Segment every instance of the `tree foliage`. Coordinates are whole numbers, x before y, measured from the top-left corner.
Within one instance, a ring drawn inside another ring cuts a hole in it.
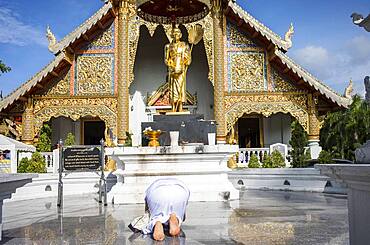
[[[359,96],[357,95],[353,97],[352,103],[347,109],[340,111],[328,114],[324,122],[324,124],[320,132],[320,142],[323,149],[333,154],[333,157],[339,157],[343,159],[354,160],[354,150],[366,142],[366,140],[370,139],[370,105]]]
[[[48,124],[44,124],[40,131],[40,137],[36,147],[37,151],[42,152],[50,152],[51,150],[51,128]]]
[[[318,160],[320,164],[329,164],[333,163],[333,159],[331,153],[325,150],[322,150],[319,155]]]
[[[264,168],[272,168],[273,166],[272,160],[270,156],[267,152],[264,152],[262,166]]]
[[[285,167],[286,165],[285,160],[281,153],[277,150],[274,150],[271,155],[272,165],[273,168],[278,168]]]
[[[64,144],[66,146],[70,146],[75,145],[75,136],[70,132],[69,132],[66,137]]]
[[[11,69],[11,68],[5,65],[2,61],[1,59],[0,61],[0,76],[2,73],[6,73],[12,70]]]
[[[305,150],[306,145],[307,146],[308,142],[307,138],[307,134],[297,120],[294,120],[291,125],[292,129],[292,134],[291,139],[289,142],[292,147],[293,148],[291,152],[292,162],[292,167],[297,168],[306,166],[305,159],[306,161]]]
[[[44,157],[38,152],[34,152],[32,155],[31,159],[26,158],[22,158],[18,166],[18,168],[17,172],[20,173],[46,173],[46,163]]]

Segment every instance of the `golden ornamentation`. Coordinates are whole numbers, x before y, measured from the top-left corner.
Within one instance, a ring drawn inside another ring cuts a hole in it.
[[[231,60],[230,58],[231,74],[230,80],[231,84],[231,91],[261,91],[266,90],[265,86],[264,69],[264,53],[260,52],[230,52]]]
[[[272,90],[275,92],[292,92],[297,91],[295,92],[301,91],[288,80],[284,78],[273,68],[272,67],[272,72],[271,77],[272,75],[273,86]]]
[[[297,119],[304,129],[308,132],[309,127],[308,122],[308,113],[306,103],[307,99],[306,95],[302,94],[259,94],[261,95],[256,94],[254,95],[226,96],[225,101],[225,106],[227,126],[227,130],[230,131],[232,127],[237,121],[241,117],[245,114],[257,113],[267,117],[280,112],[283,113],[288,113]]]
[[[28,144],[32,144],[34,139],[35,134],[35,130],[34,121],[35,121],[34,114],[34,109],[33,100],[30,98],[28,98],[28,101],[27,101],[25,110],[22,116],[22,141]]]
[[[120,4],[118,8],[118,20],[117,51],[118,58],[117,65],[117,86],[118,90],[117,107],[117,130],[118,144],[124,144],[126,140],[126,133],[129,129],[129,95],[130,73],[130,68],[129,35],[129,31],[130,7],[127,1],[119,1]]]
[[[170,91],[170,97],[171,107],[173,112],[183,112],[183,105],[186,101],[186,76],[188,68],[191,63],[191,50],[188,44],[184,42],[180,41],[182,35],[181,30],[177,27],[173,27],[171,35],[172,39],[171,43],[167,44],[165,47],[165,63],[168,69],[168,79]]]
[[[224,54],[225,56],[224,35],[225,33],[223,29],[224,28],[222,14],[219,8],[218,4],[221,4],[219,0],[214,0],[213,3],[212,13],[213,23],[213,62],[214,100],[214,117],[217,123],[216,134],[217,142],[226,141],[226,137],[227,131],[225,115],[224,98],[224,85],[225,63]]]
[[[35,133],[36,135],[41,128],[44,122],[48,121],[53,117],[57,117],[61,116],[68,117],[75,121],[83,117],[89,116],[98,117],[105,122],[106,126],[112,131],[114,135],[117,135],[116,128],[117,119],[116,115],[117,107],[117,101],[114,97],[90,98],[47,98],[41,97],[35,99],[34,113]]]
[[[158,140],[160,136],[163,132],[160,130],[154,130],[148,129],[150,130],[146,130],[143,132],[145,136],[149,138],[150,142],[149,140],[148,146],[151,147],[155,147],[160,146],[160,144]]]
[[[77,61],[77,95],[100,94],[112,94],[112,79],[113,56],[99,56],[101,55],[88,56],[82,55],[84,56],[78,56]]]
[[[148,30],[151,37],[153,37],[156,29],[157,29],[158,25],[157,23],[147,22],[145,20],[144,24]]]
[[[234,25],[230,24],[229,26],[228,24],[229,32],[229,39],[230,45],[234,47],[243,46],[255,46],[255,43],[251,40],[245,35],[238,30]]]
[[[109,28],[100,34],[95,38],[94,39],[89,45],[89,47],[106,47],[108,48],[112,46],[113,42],[113,31],[111,27],[109,27]]]
[[[308,110],[309,116],[309,129],[308,133],[309,139],[313,140],[319,140],[320,130],[320,125],[321,125],[315,101],[316,99],[312,94],[308,94],[307,101]]]
[[[66,96],[70,94],[70,70],[68,69],[67,71],[63,72],[60,76],[60,78],[56,78],[55,81],[53,81],[51,85],[44,94],[46,95],[57,96]]]

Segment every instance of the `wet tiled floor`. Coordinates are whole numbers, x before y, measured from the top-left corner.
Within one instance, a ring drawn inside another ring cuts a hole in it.
[[[75,196],[65,197],[65,206],[62,215],[58,216],[55,199],[39,199],[27,201],[5,203],[3,208],[4,220],[3,243],[8,244],[207,244],[211,245],[224,244],[348,244],[348,223],[347,200],[345,196],[331,195],[316,193],[265,191],[243,191],[240,201],[223,202],[207,202],[189,203],[187,211],[187,219],[182,227],[183,231],[180,237],[176,238],[169,237],[163,242],[155,242],[150,237],[132,233],[127,226],[133,218],[142,214],[144,209],[144,205],[110,205],[104,208],[96,202],[95,196]]]

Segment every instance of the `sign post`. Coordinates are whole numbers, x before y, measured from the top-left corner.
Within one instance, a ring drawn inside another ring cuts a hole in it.
[[[61,139],[59,145],[59,167],[58,196],[57,206],[60,208],[63,208],[63,173],[68,174],[74,172],[81,172],[83,171],[94,172],[100,175],[99,184],[99,203],[103,203],[103,193],[104,195],[104,205],[107,206],[107,194],[106,181],[104,173],[104,141],[103,138],[100,142],[100,145],[80,146],[70,146],[64,147]]]

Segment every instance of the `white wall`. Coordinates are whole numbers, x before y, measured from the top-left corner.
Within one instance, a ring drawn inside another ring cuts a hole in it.
[[[265,116],[263,119],[264,137],[264,141],[265,147],[269,147],[271,145],[275,143],[281,143],[289,145],[289,141],[291,137],[291,123],[292,117],[288,114],[278,113],[266,118]]]
[[[143,96],[147,96],[148,92],[150,94],[166,81],[167,69],[164,63],[164,46],[169,42],[162,27],[158,27],[153,37],[150,37],[149,32],[143,25],[140,30],[140,36],[134,68],[135,78],[130,87],[130,95],[134,95],[136,91],[140,92]],[[201,42],[193,48],[192,63],[189,68],[187,75],[187,89],[192,95],[197,91],[198,99],[198,114],[204,114],[205,119],[213,119],[213,97],[213,87],[211,83],[208,79],[208,67],[205,50],[203,42]],[[181,28],[183,35],[183,40],[187,40],[185,28]]]

